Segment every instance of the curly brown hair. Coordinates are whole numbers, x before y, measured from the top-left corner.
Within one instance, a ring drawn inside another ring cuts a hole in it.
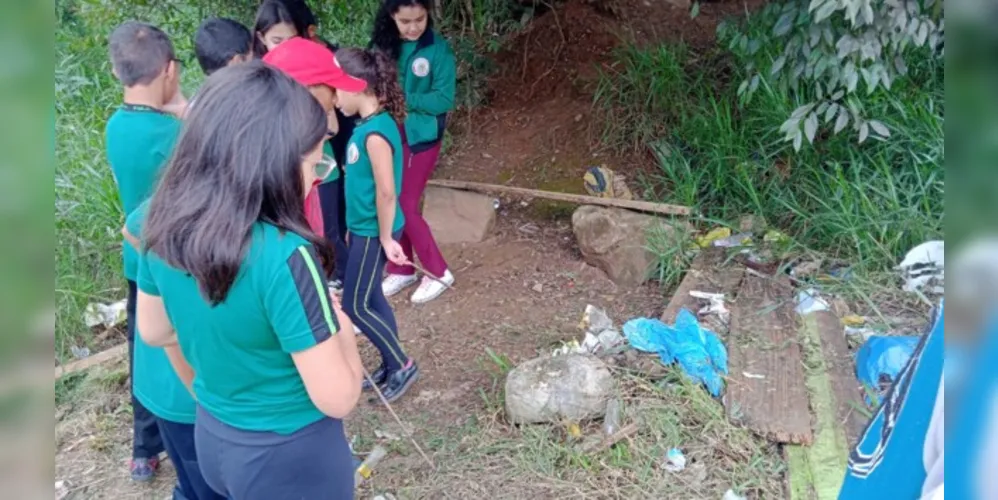
[[[373,93],[378,99],[380,104],[390,113],[396,122],[401,123],[406,119],[406,105],[404,92],[400,86],[397,68],[393,60],[385,53],[376,49],[343,48],[336,52],[336,58],[344,72],[354,77],[366,81],[368,85],[368,91]]]

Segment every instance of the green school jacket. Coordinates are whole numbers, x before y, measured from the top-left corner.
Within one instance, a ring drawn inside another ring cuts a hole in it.
[[[455,104],[456,70],[455,57],[448,42],[438,33],[428,30],[415,42],[403,42],[398,63],[401,82],[407,103],[408,116],[405,122],[406,139],[411,149],[417,152],[422,148],[418,146],[432,144],[442,139],[446,123],[446,114],[453,110]]]

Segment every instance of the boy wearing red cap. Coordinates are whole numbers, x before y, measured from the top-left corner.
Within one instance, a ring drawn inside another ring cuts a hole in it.
[[[284,42],[265,54],[261,60],[279,69],[307,88],[327,112],[331,139],[324,146],[326,155],[331,155],[341,167],[345,162],[346,140],[336,140],[341,138],[348,139],[352,132],[355,120],[344,116],[335,108],[336,96],[335,89],[343,85],[349,79],[335,63],[333,52],[323,44],[303,38],[295,37]],[[321,207],[322,221],[318,233],[323,234],[335,247],[335,277],[329,284],[336,290],[341,288],[346,265],[347,250],[346,246],[345,197],[341,168],[337,168],[317,187]]]

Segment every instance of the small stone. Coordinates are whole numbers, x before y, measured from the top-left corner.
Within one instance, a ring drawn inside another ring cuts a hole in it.
[[[537,283],[532,287],[533,291],[534,291],[538,293],[543,293],[543,284],[541,283]]]
[[[493,159],[493,156],[490,154],[486,152],[484,152],[480,155],[485,159]]]
[[[575,116],[574,119],[575,122],[579,122],[583,119],[583,115],[580,113]]]
[[[525,362],[509,372],[505,385],[505,404],[507,416],[512,423],[520,424],[549,422],[554,423],[568,421],[577,422],[600,417],[604,414],[607,400],[615,393],[615,383],[609,369],[605,363],[593,355],[572,353],[554,357],[545,356]]]

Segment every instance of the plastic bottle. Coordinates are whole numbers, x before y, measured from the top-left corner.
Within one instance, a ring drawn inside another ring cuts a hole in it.
[[[363,462],[357,467],[355,475],[355,484],[360,484],[365,479],[369,479],[373,473],[373,469],[387,454],[387,450],[379,445],[374,448]]]
[[[620,430],[621,408],[621,401],[617,398],[611,398],[607,403],[603,428],[605,434],[609,436]]]

